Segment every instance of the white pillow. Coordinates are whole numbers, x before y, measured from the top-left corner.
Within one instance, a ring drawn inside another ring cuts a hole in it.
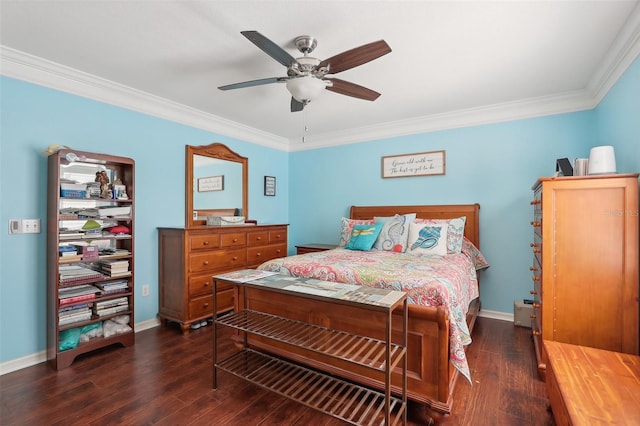
[[[374,217],[375,223],[384,223],[383,227],[373,247],[376,250],[399,252],[405,252],[406,250],[409,230],[409,224],[415,220],[417,214],[413,213],[414,214],[397,215],[390,217]]]
[[[413,222],[409,224],[409,236],[406,253],[413,254],[447,255],[447,230],[448,226],[445,224],[417,224]]]

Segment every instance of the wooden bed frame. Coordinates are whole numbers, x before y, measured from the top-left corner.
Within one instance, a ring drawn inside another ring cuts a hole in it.
[[[409,305],[407,391],[408,399],[436,414],[450,414],[453,402],[452,395],[458,372],[449,361],[449,317],[446,308]],[[374,323],[360,312],[340,306],[331,305],[323,306],[322,302],[302,303],[284,296],[252,289],[247,291],[247,307],[285,317],[305,321],[332,328],[383,338],[384,327]],[[256,337],[252,337],[249,344],[278,355],[368,386],[383,389],[385,380],[382,375],[364,368],[359,368],[336,359],[331,359],[317,353],[293,349],[288,346]],[[465,235],[479,249],[479,204],[463,205],[417,206],[352,206],[350,212],[351,219],[368,219],[377,216],[392,216],[396,214],[416,213],[417,218],[445,219],[466,216]],[[471,332],[480,309],[480,299],[471,302],[467,316],[467,322]],[[394,340],[400,341],[401,317],[399,313],[394,320]],[[395,372],[392,376],[392,385],[396,392],[401,388],[401,377]],[[237,299],[241,309],[243,298],[242,292]]]

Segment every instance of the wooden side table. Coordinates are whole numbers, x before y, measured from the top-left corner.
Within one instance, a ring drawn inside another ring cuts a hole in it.
[[[296,254],[302,254],[312,252],[316,252],[329,250],[333,249],[337,247],[337,245],[328,244],[310,243],[311,244],[296,245],[297,250]]]
[[[547,390],[552,411],[557,425],[586,425],[603,424],[640,425],[640,356],[545,340],[544,345],[548,356],[547,373]]]

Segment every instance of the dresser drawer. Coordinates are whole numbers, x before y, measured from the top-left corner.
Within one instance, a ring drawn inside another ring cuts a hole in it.
[[[206,250],[215,249],[220,247],[220,235],[212,234],[207,234],[205,235],[191,235],[189,238],[189,247],[190,251],[201,250]]]
[[[213,284],[212,275],[204,275],[202,276],[193,276],[189,278],[189,296],[197,295],[201,295],[212,294]]]
[[[247,233],[247,245],[249,246],[264,245],[269,243],[269,231],[264,231],[262,232],[253,232]]]
[[[221,241],[221,247],[238,247],[246,245],[246,233],[242,232],[240,233],[236,233],[222,234],[220,235]]]
[[[192,319],[205,316],[213,316],[213,300],[212,295],[207,295],[190,300],[189,305],[189,318]]]
[[[287,244],[275,244],[277,245],[272,245],[257,247],[251,247],[247,248],[247,263],[250,265],[260,264],[268,260],[276,258],[283,257],[287,255]]]
[[[280,230],[275,230],[269,231],[269,243],[271,244],[280,242],[282,243],[286,243],[287,241],[287,233],[286,229],[282,229]]]
[[[190,259],[190,271],[192,272],[211,271],[217,269],[240,267],[244,266],[246,259],[246,253],[244,249],[238,249],[234,250],[220,250],[199,254],[193,254]]]

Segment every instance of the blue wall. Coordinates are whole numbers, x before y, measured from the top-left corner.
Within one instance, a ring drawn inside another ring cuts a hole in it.
[[[7,78],[0,79],[1,122],[0,139],[0,222],[6,225],[11,218],[41,218],[44,233],[33,235],[7,235],[6,230],[0,233],[0,363],[45,350],[46,158],[39,153],[52,143],[62,143],[76,149],[131,157],[136,160],[136,322],[154,319],[157,312],[157,226],[184,226],[184,147],[220,141],[249,159],[249,216],[263,223],[290,223],[289,252],[297,244],[307,242],[335,243],[338,238],[340,217],[348,215],[349,205],[481,203],[481,249],[492,265],[482,277],[483,309],[511,313],[514,300],[528,296],[530,287],[531,189],[536,178],[553,174],[557,157],[587,157],[592,146],[610,144],[615,147],[619,173],[640,171],[640,60],[636,60],[595,110],[520,121],[458,129],[308,151],[286,153]],[[446,176],[381,179],[381,156],[437,150],[446,150]],[[277,197],[263,197],[263,176],[277,177]],[[143,284],[151,285],[151,297],[141,298],[140,289]]]
[[[530,273],[532,229],[530,225],[532,214],[529,202],[532,198],[531,187],[539,176],[551,176],[555,170],[555,159],[562,157],[584,157],[595,140],[593,111],[551,117],[444,131],[321,150],[292,153],[290,164],[291,175],[296,177],[291,184],[291,198],[296,206],[291,209],[291,244],[312,241],[330,243],[338,240],[340,216],[347,216],[350,204],[363,205],[462,204],[480,203],[480,232],[481,249],[492,265],[482,276],[481,292],[484,309],[512,313],[514,299],[527,297],[532,286]],[[429,151],[446,150],[446,175],[387,179],[381,178],[381,156]]]
[[[249,215],[260,223],[288,223],[288,153],[240,141],[153,117],[7,78],[1,78],[0,83],[1,96],[0,165],[0,222],[6,226],[0,234],[0,363],[36,353],[46,348],[46,196],[47,158],[40,153],[55,142],[80,150],[130,157],[136,160],[136,223],[135,246],[136,323],[155,318],[158,310],[157,286],[158,274],[157,226],[185,226],[185,145],[203,145],[215,142],[225,143],[234,151],[249,158]],[[41,218],[42,234],[8,235],[8,220],[20,218]],[[263,192],[264,175],[277,176],[277,197],[264,197]],[[150,284],[150,297],[141,297],[141,286]]]

